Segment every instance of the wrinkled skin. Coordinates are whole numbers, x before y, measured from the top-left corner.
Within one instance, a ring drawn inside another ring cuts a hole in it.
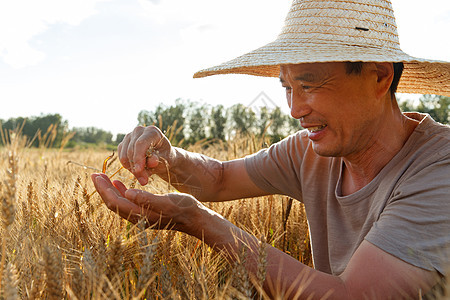
[[[128,169],[138,180],[141,185],[145,185],[148,183],[148,179],[153,173],[162,177],[168,177],[166,176],[168,166],[173,166],[174,151],[168,139],[157,127],[153,126],[144,127],[138,126],[131,133],[127,134],[122,142],[118,145],[118,153],[120,161],[124,168]],[[151,156],[146,153],[150,147]]]

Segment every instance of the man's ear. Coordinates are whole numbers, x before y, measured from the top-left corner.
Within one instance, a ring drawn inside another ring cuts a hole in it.
[[[392,83],[394,74],[393,63],[385,62],[381,62],[383,63],[375,63],[377,77],[377,81],[376,96],[379,98],[385,96],[386,94],[390,94],[389,90]]]

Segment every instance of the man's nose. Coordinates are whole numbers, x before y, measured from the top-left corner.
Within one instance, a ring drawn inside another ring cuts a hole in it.
[[[311,113],[311,108],[307,103],[304,97],[301,95],[297,93],[293,93],[290,95],[290,99],[288,99],[289,103],[290,111],[291,116],[296,119],[299,119]]]

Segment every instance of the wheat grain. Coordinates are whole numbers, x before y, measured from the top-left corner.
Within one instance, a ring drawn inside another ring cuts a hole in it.
[[[51,246],[45,246],[43,250],[43,264],[45,272],[46,278],[46,291],[48,299],[52,300],[61,299],[64,295],[63,290],[63,284],[62,280],[63,276],[64,268],[62,264],[62,259],[61,252],[57,249]]]
[[[120,236],[115,238],[111,238],[109,246],[107,249],[107,265],[106,276],[111,283],[114,288],[118,288],[121,286],[120,282],[122,271],[122,267],[124,259],[124,255],[123,251],[122,242]]]
[[[29,293],[27,293],[27,295],[29,300],[39,299],[41,298],[42,290],[42,285],[43,279],[39,269],[39,271],[34,274],[34,278],[30,281],[31,289]]]
[[[86,291],[87,289],[85,278],[82,269],[78,266],[76,266],[73,272],[72,279],[71,289],[74,296],[75,296],[79,299],[86,299],[87,297]]]
[[[159,275],[160,293],[162,298],[164,299],[168,299],[173,296],[174,290],[173,292],[172,283],[172,278],[165,264],[161,263]]]
[[[240,252],[238,257],[235,262],[234,270],[232,275],[234,280],[233,285],[238,291],[238,296],[247,299],[251,298],[253,292],[247,268],[246,267],[246,263],[247,253],[249,250],[247,246],[243,246]]]
[[[138,280],[136,287],[136,290],[139,296],[141,297],[150,293],[145,292],[149,285],[154,279],[156,275],[154,272],[154,263],[153,261],[155,254],[157,246],[157,239],[155,238],[151,245],[140,246],[143,251],[144,249],[144,255],[142,261],[142,265],[140,269]]]
[[[13,300],[20,299],[18,293],[17,287],[18,283],[18,280],[17,271],[14,265],[10,262],[5,270],[4,283],[4,299],[7,300]]]
[[[263,236],[262,234],[260,242],[259,240],[258,254],[257,271],[256,277],[257,281],[257,285],[260,287],[263,287],[266,276],[267,260],[267,245],[266,240],[264,234]],[[260,296],[260,300],[261,298],[263,296]]]
[[[7,179],[4,183],[5,187],[3,188],[2,199],[2,219],[4,227],[7,228],[14,222],[15,215],[16,193],[16,185],[17,163],[17,159],[13,151],[9,151],[8,156],[9,167],[6,171],[7,175]]]

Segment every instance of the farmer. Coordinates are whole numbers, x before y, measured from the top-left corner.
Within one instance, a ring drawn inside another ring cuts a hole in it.
[[[337,299],[390,298],[416,298],[436,285],[448,270],[450,250],[450,128],[435,122],[426,114],[400,112],[394,92],[450,95],[450,63],[413,58],[400,50],[391,3],[387,0],[324,1],[314,0],[294,0],[282,31],[274,42],[221,65],[195,73],[195,77],[232,73],[278,77],[285,90],[292,117],[297,118],[304,129],[271,146],[245,158],[223,162],[172,146],[157,127],[137,127],[125,137],[118,150],[122,165],[133,173],[142,185],[147,184],[149,176],[156,173],[184,194],[155,195],[136,189],[128,189],[119,181],[112,182],[103,174],[92,174],[93,182],[107,206],[132,222],[144,217],[150,225],[169,226],[200,239],[215,249],[229,254],[230,260],[243,246],[257,250],[257,239],[202,205],[200,201],[222,201],[273,194],[285,194],[304,203],[308,219],[314,263],[312,269],[279,250],[269,246],[267,254],[267,278],[263,288],[274,296],[270,286],[285,288],[304,289],[301,296],[317,298],[327,295]],[[256,253],[247,250],[247,267],[250,272],[256,273]],[[309,284],[301,286],[300,275],[310,279]]]

